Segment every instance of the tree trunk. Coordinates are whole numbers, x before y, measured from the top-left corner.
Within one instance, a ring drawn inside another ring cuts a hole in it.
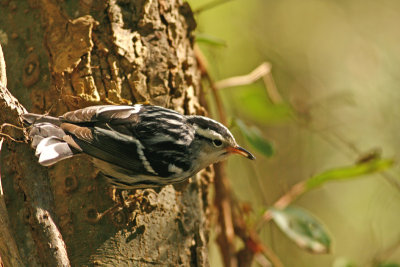
[[[204,109],[199,105],[200,87],[200,75],[193,51],[193,31],[196,25],[189,5],[181,0],[143,0],[75,1],[32,0],[28,1],[1,1],[0,6],[0,42],[3,47],[8,75],[8,89],[29,112],[43,113],[48,112],[52,115],[59,115],[67,111],[92,105],[113,104],[149,103],[169,107],[186,114],[204,114]],[[27,266],[179,266],[208,266],[207,242],[208,236],[205,216],[208,207],[207,192],[211,171],[204,171],[188,181],[178,185],[164,187],[158,190],[149,189],[123,192],[128,204],[125,208],[115,208],[115,194],[92,164],[88,156],[79,156],[47,168],[39,165],[29,144],[15,143],[8,140],[3,146],[1,157],[1,176],[10,225],[23,264]],[[0,123],[11,122],[18,125],[20,121],[17,115],[23,112],[23,107],[12,113],[18,105],[4,100],[5,87],[0,93]],[[7,256],[0,246],[0,255],[3,259]],[[14,129],[10,134],[21,137],[20,133]]]

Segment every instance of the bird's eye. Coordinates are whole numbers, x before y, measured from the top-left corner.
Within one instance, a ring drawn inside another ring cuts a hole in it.
[[[214,139],[213,142],[213,144],[217,147],[221,146],[222,145],[222,141],[217,139]]]

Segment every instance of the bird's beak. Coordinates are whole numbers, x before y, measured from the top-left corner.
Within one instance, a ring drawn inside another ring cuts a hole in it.
[[[235,146],[237,147],[228,147],[227,150],[230,154],[231,153],[240,154],[241,155],[248,158],[249,159],[253,160],[255,159],[255,155],[254,157],[250,152],[239,146]]]

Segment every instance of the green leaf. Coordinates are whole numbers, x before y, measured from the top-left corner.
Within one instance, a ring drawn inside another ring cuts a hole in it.
[[[255,83],[239,87],[232,90],[232,88],[224,89],[221,91],[225,94],[229,92],[229,98],[241,116],[244,116],[250,120],[256,121],[260,123],[279,123],[286,122],[292,119],[294,115],[293,111],[290,105],[286,103],[274,104],[270,102],[266,93],[265,86],[262,82],[255,82]]]
[[[381,263],[376,267],[400,267],[400,264],[396,263],[391,263],[385,262],[387,263]]]
[[[358,164],[350,166],[334,169],[329,170],[317,175],[310,178],[306,181],[306,186],[307,190],[317,187],[329,181],[336,180],[344,180],[354,178],[361,175],[369,174],[382,171],[387,169],[393,165],[394,161],[391,159],[375,159],[366,162],[362,162]]]
[[[282,210],[274,208],[270,208],[273,220],[283,232],[287,236],[301,248],[311,252],[320,254],[327,253],[330,251],[331,240],[324,227],[315,217],[306,211],[297,207],[289,206]]]
[[[253,126],[247,127],[241,120],[237,119],[235,121],[237,126],[238,126],[241,131],[246,139],[251,145],[253,147],[258,151],[264,155],[268,157],[272,156],[274,152],[272,144],[263,137],[261,132],[257,127]]]
[[[196,36],[196,42],[200,43],[204,43],[209,45],[218,46],[222,46],[226,47],[227,46],[226,41],[217,37],[207,34],[201,33],[197,33]]]

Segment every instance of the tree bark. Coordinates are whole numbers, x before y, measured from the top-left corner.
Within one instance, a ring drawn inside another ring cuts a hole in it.
[[[59,115],[67,111],[92,105],[146,103],[169,107],[186,114],[204,114],[204,110],[199,103],[200,89],[200,75],[193,51],[194,39],[192,33],[196,25],[189,5],[179,0],[141,0],[77,1],[32,0],[28,1],[1,1],[0,6],[0,42],[3,46],[8,72],[8,89],[29,112],[43,113],[48,112],[52,115]],[[208,210],[207,192],[212,170],[204,171],[184,183],[155,190],[150,189],[124,192],[129,207],[113,208],[116,203],[113,191],[94,167],[88,156],[81,156],[67,160],[48,168],[39,166],[30,145],[7,141],[1,152],[1,174],[7,211],[21,259],[26,266],[186,266],[208,266],[207,242],[208,238],[206,214]],[[20,125],[19,115],[22,111],[11,113],[12,105],[5,104],[0,106],[0,123],[9,122]],[[9,134],[22,137],[15,129]]]

